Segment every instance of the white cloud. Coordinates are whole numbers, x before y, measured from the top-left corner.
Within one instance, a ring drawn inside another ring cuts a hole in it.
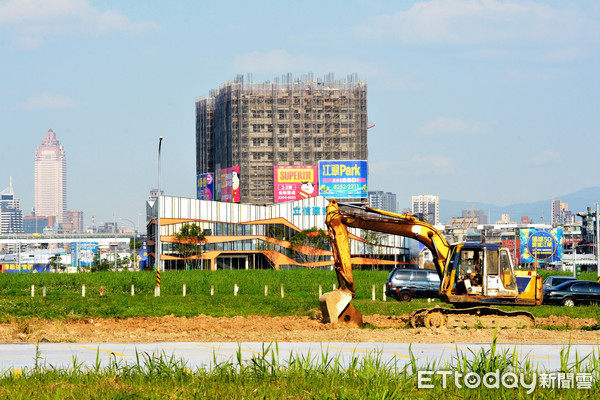
[[[469,121],[461,119],[440,117],[434,120],[423,123],[417,130],[417,135],[427,136],[436,135],[459,134],[467,134],[482,133],[493,124],[487,123],[483,123],[475,121]]]
[[[370,18],[364,25],[355,30],[360,37],[381,39],[390,38],[406,43],[452,43],[459,44],[515,42],[520,44],[530,42],[568,42],[574,40],[598,40],[600,36],[600,25],[579,11],[554,8],[548,5],[534,2],[520,2],[496,0],[434,0],[416,2],[410,9],[391,15],[383,15]]]
[[[283,72],[304,73],[307,71],[313,71],[316,73],[327,73],[331,71],[349,71],[358,73],[359,77],[364,76],[372,77],[382,75],[384,72],[374,64],[358,60],[329,58],[325,59],[305,55],[295,56],[290,54],[284,50],[273,50],[266,52],[253,52],[236,56],[232,63],[232,70],[237,73],[243,73],[249,71],[259,74],[261,73],[280,74]]]
[[[412,171],[416,171],[417,175],[423,175],[427,174],[436,175],[444,175],[453,174],[455,170],[455,162],[449,158],[441,156],[415,154],[412,158]]]
[[[538,166],[545,165],[554,162],[559,161],[560,157],[559,153],[553,150],[548,149],[530,156],[529,155],[528,162],[529,165]]]
[[[18,107],[18,108],[26,110],[60,109],[63,108],[71,108],[76,106],[76,104],[72,99],[68,97],[60,96],[53,95],[49,93],[43,93],[43,94],[29,98]]]
[[[152,21],[142,22],[133,22],[127,17],[115,11],[101,11],[91,5],[88,0],[11,0],[0,3],[0,26],[7,26],[13,36],[13,43],[18,46],[25,47],[36,47],[42,45],[49,37],[73,34],[102,35],[113,32],[124,32],[132,34],[137,34],[156,29],[158,25]]]

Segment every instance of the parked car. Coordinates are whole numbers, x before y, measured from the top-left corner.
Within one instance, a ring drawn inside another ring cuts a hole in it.
[[[431,298],[438,297],[439,294],[440,278],[435,270],[395,268],[390,273],[386,282],[386,295],[400,301],[410,301],[414,298]]]
[[[555,287],[549,288],[544,295],[543,300],[543,304],[557,304],[571,307],[575,305],[596,303],[600,303],[600,283],[589,281],[570,280]]]
[[[543,285],[543,289],[544,295],[546,294],[547,290],[553,287],[555,287],[561,284],[570,281],[578,279],[572,276],[549,276],[544,280]]]

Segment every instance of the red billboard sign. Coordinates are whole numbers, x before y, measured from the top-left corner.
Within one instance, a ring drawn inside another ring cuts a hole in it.
[[[293,201],[318,196],[318,171],[317,166],[274,166],[274,200],[276,203],[280,202]]]

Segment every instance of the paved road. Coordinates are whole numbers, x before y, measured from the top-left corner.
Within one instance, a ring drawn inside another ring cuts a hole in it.
[[[208,368],[216,363],[235,362],[239,353],[246,362],[268,350],[268,360],[275,349],[275,344],[264,343],[253,343],[157,342],[155,343],[40,343],[37,349],[35,344],[0,344],[0,371],[6,371],[10,369],[32,369],[36,363],[36,351],[38,352],[38,365],[52,366],[58,368],[72,368],[75,361],[92,368],[98,359],[104,367],[112,360],[122,363],[136,364],[136,351],[142,360],[144,355],[163,354],[185,360],[189,369]],[[290,357],[299,355],[310,356],[316,364],[321,362],[323,353],[331,358],[340,357],[340,361],[346,365],[355,357],[361,358],[378,355],[384,363],[396,363],[400,367],[410,362],[411,351],[421,367],[436,361],[437,370],[456,362],[457,355],[463,354],[469,356],[481,349],[490,349],[490,343],[428,344],[386,343],[289,343],[277,343],[279,359],[284,364]],[[521,361],[529,360],[539,367],[540,372],[550,372],[559,370],[561,365],[561,350],[567,349],[568,345],[540,344],[499,344],[497,352],[516,353]],[[576,355],[581,359],[595,351],[596,357],[600,354],[600,345],[571,344],[569,358],[574,363]]]

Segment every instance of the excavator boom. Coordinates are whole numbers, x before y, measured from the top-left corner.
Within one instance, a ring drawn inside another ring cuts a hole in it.
[[[442,234],[432,225],[425,221],[418,219],[417,216],[410,214],[399,214],[367,207],[362,207],[343,204],[339,204],[333,199],[328,207],[328,221],[330,209],[333,214],[338,215],[343,225],[350,227],[374,231],[411,238],[420,242],[429,249],[432,253],[436,270],[441,280],[445,272],[445,262],[450,250],[450,246]],[[348,258],[350,256],[348,248]],[[347,236],[343,239],[347,240]]]

